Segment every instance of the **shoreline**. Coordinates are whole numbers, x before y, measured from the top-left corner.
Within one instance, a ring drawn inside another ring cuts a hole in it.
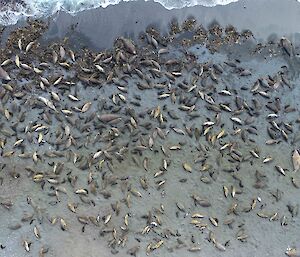
[[[169,31],[170,22],[174,20],[181,24],[185,20],[189,18],[193,18],[206,29],[216,23],[223,27],[230,25],[236,28],[237,31],[250,30],[258,42],[271,40],[275,40],[283,36],[287,37],[294,43],[300,43],[300,25],[297,21],[300,16],[300,3],[295,0],[288,0],[283,5],[281,0],[257,0],[249,1],[242,0],[226,5],[220,5],[212,7],[198,6],[168,10],[158,3],[151,1],[122,2],[116,5],[111,5],[105,8],[100,7],[79,12],[74,15],[60,11],[48,17],[44,18],[38,19],[49,24],[49,28],[44,34],[44,40],[46,44],[54,40],[60,40],[67,36],[75,45],[82,40],[82,44],[94,50],[102,50],[111,47],[117,37],[124,36],[137,40],[140,33],[145,31],[145,29],[151,26],[158,30],[163,34],[167,34]],[[2,47],[9,33],[17,28],[26,24],[26,20],[19,20],[17,24],[4,27],[1,40]]]
[[[215,22],[219,23],[222,27],[232,25],[239,31],[246,29],[252,31],[257,41],[266,40],[271,36],[287,36],[294,42],[300,42],[300,25],[297,21],[300,16],[300,5],[297,1],[289,0],[283,5],[281,0],[261,0],[245,1],[241,0],[224,6],[207,7],[201,6],[170,10],[165,9],[161,4],[150,1],[148,2],[123,2],[118,5],[84,11],[79,13],[74,16],[61,12],[55,15],[55,19],[50,22],[49,31],[45,34],[49,40],[59,37],[60,38],[70,34],[70,26],[76,25],[75,32],[84,37],[89,43],[92,48],[97,49],[109,48],[113,43],[115,38],[119,36],[125,36],[137,39],[139,33],[143,31],[149,26],[153,26],[165,34],[168,30],[170,21],[176,19],[180,23],[190,17],[196,18],[198,24],[202,24],[206,28]],[[281,17],[276,19],[273,17]]]

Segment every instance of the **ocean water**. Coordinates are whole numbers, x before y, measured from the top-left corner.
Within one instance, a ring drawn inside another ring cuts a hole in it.
[[[6,4],[0,3],[0,24],[5,25],[9,25],[16,24],[18,20],[23,18],[30,17],[46,17],[51,15],[61,10],[71,14],[75,14],[81,11],[94,8],[101,7],[105,8],[111,5],[115,5],[121,2],[121,0],[52,0],[7,0]],[[154,2],[158,2],[163,6],[168,9],[177,9],[186,7],[190,7],[194,6],[199,5],[210,7],[218,5],[225,5],[229,4],[233,2],[237,2],[239,0],[154,0]],[[126,2],[136,0],[123,0]]]

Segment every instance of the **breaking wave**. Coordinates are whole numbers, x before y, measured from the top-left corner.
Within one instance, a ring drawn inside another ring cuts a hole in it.
[[[16,24],[18,20],[23,18],[30,17],[35,17],[40,18],[49,16],[61,10],[68,13],[73,14],[85,10],[100,7],[106,8],[106,7],[111,5],[115,5],[121,2],[121,0],[4,0],[0,1],[0,24],[5,25],[9,25]],[[239,0],[154,0],[154,2],[158,2],[163,6],[168,9],[177,9],[185,7],[189,7],[199,5],[210,7],[218,5],[226,5],[232,2],[236,2]],[[135,1],[143,1],[141,0],[124,0],[124,2]]]

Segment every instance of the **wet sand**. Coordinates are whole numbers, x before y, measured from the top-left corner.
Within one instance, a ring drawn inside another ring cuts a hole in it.
[[[297,28],[287,26],[300,9],[291,1],[289,5],[293,12],[280,25],[269,16],[265,17],[269,26],[258,28],[260,14],[251,22],[240,23],[239,17],[230,14],[245,10],[251,18],[255,4],[244,7],[242,2],[223,7],[209,9],[201,7],[195,9],[167,12],[155,4],[124,3],[104,10],[93,10],[71,17],[62,13],[52,22],[41,47],[34,48],[26,53],[18,49],[16,40],[11,57],[12,63],[2,67],[11,75],[12,91],[7,86],[1,89],[1,143],[1,207],[0,243],[3,256],[37,256],[42,246],[49,249],[45,256],[102,256],[130,256],[128,250],[139,246],[136,256],[147,256],[147,246],[149,256],[285,256],[286,247],[296,247],[299,252],[300,222],[298,213],[300,172],[293,172],[292,154],[299,146],[299,61],[297,56],[288,57],[276,38],[275,43],[267,44],[268,31],[276,32],[279,39],[283,30],[294,35]],[[205,19],[201,21],[206,27],[215,17],[222,25],[232,24],[241,29],[250,28],[255,38],[238,37],[237,41],[224,42],[214,32],[218,32],[217,28],[198,41],[190,42],[195,32],[185,31],[174,35],[174,40],[167,43],[157,35],[152,35],[159,41],[158,48],[137,37],[148,25],[155,23],[166,34],[171,18],[175,16],[182,22],[192,12],[196,12]],[[118,10],[130,12],[133,7],[139,20],[136,26],[129,22],[122,27],[112,24],[114,29],[108,30],[105,25],[88,29],[113,13],[118,17]],[[137,56],[120,41],[111,49],[115,37],[121,35],[135,38]],[[142,20],[138,6],[145,8],[149,4],[161,11],[155,12],[162,20],[149,15],[152,20]],[[53,40],[70,32],[70,25],[79,22],[69,42],[53,44]],[[15,54],[20,56],[21,62],[42,69],[42,74],[15,65]],[[91,49],[107,48],[96,62],[92,62],[99,52],[77,51],[81,44]],[[66,51],[66,59],[53,63],[52,49],[59,55],[61,44]],[[110,122],[104,121],[102,115],[109,114],[119,115]],[[278,144],[267,145],[266,141],[271,139],[268,127]],[[49,80],[51,85],[41,86],[41,75]],[[31,243],[29,253],[24,249],[23,240]],[[77,189],[87,190],[87,196],[79,196]],[[76,205],[75,214],[67,206],[68,202]],[[75,62],[70,56],[68,49],[75,49]],[[61,218],[67,223],[67,230],[61,230]],[[111,83],[106,81],[112,70],[114,79]],[[40,230],[40,238],[34,235],[34,226]],[[201,213],[204,218],[191,218],[194,213]],[[40,67],[39,62],[48,62],[50,67]],[[157,54],[162,48],[167,48],[169,53]],[[178,60],[178,64],[165,64],[169,60]],[[20,220],[28,214],[34,216],[25,221]],[[276,170],[278,165],[283,168],[285,175]],[[78,217],[86,219],[86,225],[79,222]],[[274,8],[279,11],[278,1],[274,1]],[[272,161],[264,163],[266,157],[272,157]],[[52,44],[43,50],[45,42]],[[144,59],[157,62],[143,63]],[[259,46],[257,38],[264,40]],[[71,99],[69,95],[76,96],[78,100]],[[96,78],[87,83],[86,78]],[[85,72],[81,67],[92,69]],[[70,64],[69,68],[59,62]],[[230,219],[234,222],[225,226]],[[104,15],[97,19],[99,12]],[[112,61],[106,61],[112,55]]]
[[[293,0],[284,1],[284,3],[280,0],[254,0],[252,1],[241,1],[224,6],[216,6],[212,8],[200,6],[175,10],[167,10],[157,3],[151,1],[143,2],[142,1],[121,3],[115,6],[110,6],[104,9],[97,9],[79,13],[74,17],[68,14],[62,13],[58,13],[54,22],[51,21],[49,32],[47,36],[51,39],[67,35],[74,39],[78,46],[78,41],[93,48],[98,49],[109,48],[118,36],[124,35],[137,38],[141,32],[150,26],[154,26],[162,32],[167,33],[170,22],[175,19],[181,23],[187,18],[192,17],[196,19],[198,23],[208,28],[214,21],[225,27],[231,24],[240,31],[247,29],[251,30],[258,41],[262,40],[266,40],[271,36],[287,36],[292,40],[299,40],[300,24],[297,22],[300,15],[300,7],[298,2]],[[75,24],[75,33],[70,31],[70,27]]]

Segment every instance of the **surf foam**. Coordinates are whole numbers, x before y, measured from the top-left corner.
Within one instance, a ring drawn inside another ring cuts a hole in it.
[[[75,14],[78,12],[85,10],[101,7],[105,8],[111,5],[115,5],[121,2],[121,0],[53,0],[29,0],[17,1],[20,3],[14,4],[11,3],[16,1],[14,0],[10,0],[5,4],[0,4],[0,24],[7,26],[8,25],[16,24],[19,19],[29,17],[34,17],[38,18],[45,17],[49,16],[61,10],[71,14]],[[208,7],[212,7],[218,5],[226,5],[233,2],[237,2],[239,0],[153,0],[159,3],[163,6],[168,9],[178,9],[186,7],[190,7],[200,5]],[[135,0],[124,0],[124,2],[135,1]],[[136,0],[141,2],[142,0]]]

